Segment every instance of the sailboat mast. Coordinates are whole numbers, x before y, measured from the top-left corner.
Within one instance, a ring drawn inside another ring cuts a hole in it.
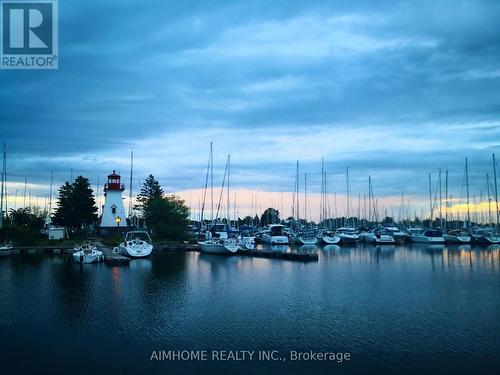
[[[321,190],[320,209],[320,222],[322,226],[325,218],[325,189],[324,170],[324,159],[322,156],[321,176],[322,177],[321,182]]]
[[[466,227],[468,228],[470,224],[470,204],[469,189],[469,185],[468,166],[468,159],[466,156],[465,161],[465,166],[466,186],[466,192],[467,198],[466,196],[467,212],[467,222]]]
[[[448,204],[449,206],[448,197],[448,170],[446,170],[445,175],[445,226],[447,229],[448,225]]]
[[[297,159],[296,166],[296,207],[297,221],[301,220],[300,219],[300,214],[299,195],[299,162]]]
[[[494,188],[496,207],[496,224],[498,230],[499,223],[499,219],[500,211],[499,213],[498,194],[497,185],[496,166],[495,155],[493,152],[492,158],[493,162],[494,180]]]
[[[369,176],[369,194],[368,201],[369,199],[368,206],[368,211],[369,209],[368,218],[369,226],[371,226],[372,216],[372,199],[371,182],[371,176]]]
[[[430,172],[428,176],[429,190],[429,194],[430,212],[430,225],[432,228],[433,224],[433,208],[432,195],[431,180],[431,176]]]
[[[211,194],[211,219],[213,222],[214,218],[214,198],[213,179],[213,145],[211,141],[210,146],[210,154],[209,158],[210,162],[210,174]]]
[[[491,225],[492,221],[491,207],[491,203],[490,184],[490,179],[488,174],[486,174],[487,189],[488,199],[488,225]]]
[[[230,155],[228,155],[228,161],[227,159],[228,167],[228,173],[227,192],[227,212],[226,216],[227,220],[227,223],[230,227]]]
[[[442,184],[441,173],[441,169],[439,169],[439,215],[440,225],[441,229],[443,227],[442,210]]]
[[[132,216],[132,191],[133,187],[132,183],[133,179],[133,151],[131,151],[130,174],[129,193],[129,201],[128,214],[129,220]]]
[[[350,209],[349,186],[349,170],[347,165],[346,168],[346,219],[348,224],[350,213]]]
[[[307,223],[307,173],[305,173],[304,176],[304,218],[306,225]]]

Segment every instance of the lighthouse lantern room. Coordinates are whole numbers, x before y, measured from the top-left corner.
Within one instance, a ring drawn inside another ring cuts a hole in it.
[[[107,176],[108,180],[104,187],[105,202],[103,207],[100,228],[110,231],[114,231],[127,228],[127,224],[125,210],[124,208],[122,194],[125,189],[123,184],[121,182],[121,177],[113,169],[113,173]]]

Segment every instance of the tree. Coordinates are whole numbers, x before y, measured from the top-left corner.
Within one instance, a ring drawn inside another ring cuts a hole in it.
[[[72,186],[67,180],[59,189],[59,196],[57,201],[57,205],[56,209],[52,218],[52,222],[56,225],[62,226],[66,226],[72,216],[71,208],[71,204]]]
[[[97,209],[91,186],[89,180],[82,176],[78,176],[73,184],[65,183],[59,190],[59,196],[56,211],[53,216],[53,222],[57,225],[79,229],[85,226],[95,223],[97,219]]]
[[[186,231],[189,224],[189,210],[184,201],[176,196],[172,195],[168,197],[149,199],[143,207],[143,214],[147,225],[151,230],[154,237],[173,240],[180,240],[186,238]]]
[[[151,173],[144,182],[140,192],[137,196],[137,203],[134,207],[142,211],[144,210],[144,208],[150,200],[163,198],[164,192],[159,183]]]
[[[18,245],[25,246],[34,244],[37,240],[43,237],[41,231],[44,227],[47,214],[39,209],[35,208],[21,208],[16,210],[12,209],[10,211],[6,221],[10,230],[12,236]]]
[[[279,211],[273,208],[267,208],[262,215],[260,221],[261,226],[265,226],[269,224],[276,224],[280,223]]]

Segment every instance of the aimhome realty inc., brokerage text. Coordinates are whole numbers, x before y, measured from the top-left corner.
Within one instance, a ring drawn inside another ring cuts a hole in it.
[[[276,350],[152,350],[149,360],[154,361],[284,361],[330,361],[340,363],[351,360],[351,354],[347,352],[309,351],[298,351],[292,350],[284,352]]]

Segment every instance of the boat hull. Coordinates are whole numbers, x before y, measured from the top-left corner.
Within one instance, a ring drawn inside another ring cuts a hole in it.
[[[500,237],[480,236],[474,236],[471,238],[471,242],[475,244],[484,245],[495,245],[500,244]]]
[[[306,245],[316,245],[318,241],[317,238],[310,238],[300,237],[300,236],[296,239],[299,244]]]
[[[355,245],[357,242],[357,236],[351,235],[342,234],[338,234],[339,239],[340,237],[340,242],[338,242],[342,245]]]
[[[446,235],[446,234],[442,237],[444,237],[445,243],[460,244],[464,244],[469,243],[471,242],[471,238],[467,236],[462,236]]]
[[[285,245],[289,244],[289,240],[287,236],[272,236],[267,235],[263,236],[263,241],[266,243],[273,245]]]
[[[142,246],[139,248],[129,246],[121,247],[121,251],[123,255],[133,258],[149,257],[153,250],[153,246],[151,245],[147,245],[149,246]]]
[[[237,247],[225,245],[221,243],[198,242],[200,249],[203,253],[214,254],[224,254],[228,255],[233,254],[237,251]]]
[[[411,236],[411,241],[416,243],[433,244],[444,244],[445,242],[444,238],[442,237],[436,237],[416,236]]]
[[[321,242],[327,245],[337,245],[339,244],[341,240],[340,237],[336,236],[322,236],[321,238]]]

